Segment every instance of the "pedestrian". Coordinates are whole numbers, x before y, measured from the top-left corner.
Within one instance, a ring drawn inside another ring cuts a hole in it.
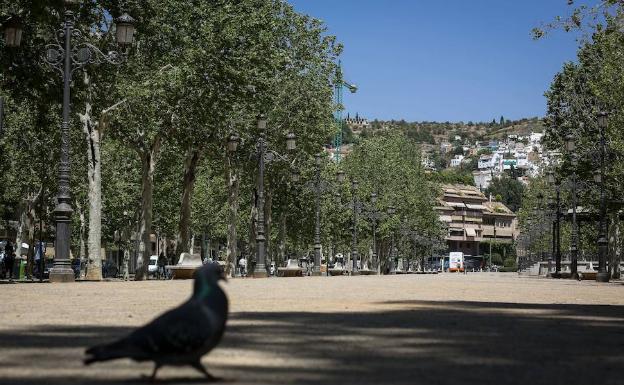
[[[159,255],[157,263],[158,265],[158,273],[159,279],[166,279],[165,271],[165,267],[167,263],[165,255],[162,251]]]
[[[34,257],[34,266],[35,276],[39,278],[41,277],[42,278],[43,271],[41,263],[42,262],[43,248],[42,242],[37,242],[36,245]]]
[[[9,282],[13,282],[13,270],[15,258],[15,252],[13,246],[10,241],[7,241],[7,243],[5,246],[5,255],[4,259],[5,269],[7,270],[9,277]]]
[[[240,276],[242,277],[246,277],[247,273],[247,262],[246,260],[242,255],[239,261]]]
[[[124,281],[128,281],[129,279],[129,270],[130,252],[128,248],[124,248],[123,254],[122,271],[122,277]]]

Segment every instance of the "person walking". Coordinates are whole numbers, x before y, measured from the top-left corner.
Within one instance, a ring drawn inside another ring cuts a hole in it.
[[[165,268],[165,267],[167,263],[166,258],[164,252],[160,251],[162,252],[159,255],[157,263],[158,265],[158,278],[161,279],[166,279]]]
[[[247,273],[247,261],[242,255],[239,261],[240,276],[242,277],[246,277]]]
[[[8,273],[9,278],[9,282],[13,282],[13,270],[15,258],[15,252],[13,246],[10,241],[7,241],[7,243],[5,246],[5,254],[4,261],[5,267]]]

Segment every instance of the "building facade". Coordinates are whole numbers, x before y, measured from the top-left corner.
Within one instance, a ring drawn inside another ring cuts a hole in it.
[[[503,204],[488,198],[476,187],[463,185],[443,185],[443,194],[438,200],[437,210],[441,221],[446,224],[448,231],[446,241],[449,252],[461,252],[469,256],[481,256],[489,252],[485,247],[489,242],[508,243],[513,243],[518,234],[517,219],[515,214]]]

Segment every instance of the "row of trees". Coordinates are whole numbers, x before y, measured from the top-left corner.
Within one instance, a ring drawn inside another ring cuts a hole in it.
[[[76,23],[91,43],[105,51],[113,45],[111,19],[126,11],[138,20],[135,42],[124,65],[91,67],[75,75],[73,86],[72,148],[73,254],[88,259],[88,278],[101,279],[101,247],[116,240],[115,233],[134,234],[139,241],[136,279],[145,279],[151,249],[150,234],[176,240],[175,256],[190,249],[194,235],[207,234],[210,239],[227,243],[229,267],[240,252],[254,256],[255,230],[258,214],[256,184],[256,117],[259,112],[268,115],[267,141],[272,149],[283,150],[285,133],[296,133],[298,146],[293,162],[273,162],[268,170],[265,212],[269,254],[273,260],[284,260],[289,250],[305,250],[312,242],[313,214],[312,191],[288,181],[293,166],[299,168],[304,178],[312,176],[314,165],[308,159],[329,142],[335,127],[332,87],[337,71],[336,60],[342,49],[320,21],[298,13],[283,0],[201,1],[157,0],[83,2],[76,11]],[[0,139],[2,179],[0,194],[2,217],[18,221],[18,244],[27,239],[32,249],[39,218],[46,222],[48,239],[52,234],[54,200],[59,146],[60,82],[53,70],[39,64],[44,45],[54,39],[54,30],[62,21],[61,2],[20,0],[0,6],[0,20],[18,14],[24,26],[23,44],[18,50],[0,46],[0,94],[6,99],[5,135]],[[366,182],[372,169],[387,179],[393,166],[403,168],[395,182],[377,178],[365,183],[361,195],[378,186],[386,204],[393,199],[402,203],[396,224],[432,232],[434,187],[421,173],[417,149],[406,137],[371,137],[344,166],[351,176]],[[339,200],[331,194],[323,198],[324,240],[338,247],[348,244],[349,213],[337,207]],[[225,144],[234,132],[242,139],[237,152],[229,154]],[[325,177],[329,180],[337,166],[325,159]],[[370,156],[389,156],[388,162],[371,161]],[[414,184],[411,191],[401,186],[408,177]],[[381,232],[386,235],[392,225],[382,224]],[[366,223],[357,223],[365,233]]]
[[[552,30],[561,28],[567,31],[580,31],[578,61],[566,63],[556,76],[547,92],[547,111],[544,143],[547,148],[561,154],[552,168],[561,184],[562,204],[565,212],[572,204],[571,193],[573,185],[571,176],[574,172],[577,176],[576,188],[578,197],[578,206],[590,209],[594,220],[584,223],[579,241],[583,249],[596,255],[597,227],[596,219],[600,205],[599,185],[593,182],[594,173],[600,169],[600,132],[597,120],[598,113],[604,111],[609,113],[609,124],[606,132],[607,142],[607,153],[605,187],[607,191],[610,253],[612,261],[620,255],[622,246],[620,221],[622,188],[624,179],[623,163],[624,134],[620,128],[624,120],[624,68],[622,64],[622,49],[624,45],[624,33],[621,21],[624,14],[624,4],[620,1],[602,1],[595,7],[580,6],[573,9],[570,18],[559,18],[554,22],[534,30],[535,38],[541,38]],[[537,202],[536,197],[554,197],[554,188],[542,182],[533,184],[526,194],[520,216],[521,224],[527,231],[535,221]],[[566,251],[569,244],[570,223],[562,225],[562,250]],[[565,142],[568,137],[574,138],[577,148],[572,152],[566,150]],[[542,248],[551,241],[547,235],[542,235],[536,247]],[[552,207],[541,205],[550,211]],[[573,2],[568,3],[574,8]]]

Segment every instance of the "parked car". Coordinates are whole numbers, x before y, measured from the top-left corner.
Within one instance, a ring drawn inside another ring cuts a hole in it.
[[[106,260],[102,265],[102,277],[105,278],[116,278],[118,274],[118,268],[114,262],[112,261]]]
[[[154,255],[150,256],[150,259],[148,267],[148,274],[151,275],[156,275],[156,274],[158,271],[158,255]]]

